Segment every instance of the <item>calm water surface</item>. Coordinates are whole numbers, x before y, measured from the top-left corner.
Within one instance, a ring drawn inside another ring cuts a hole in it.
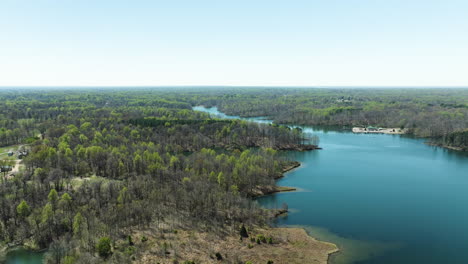
[[[279,180],[278,185],[300,187],[298,192],[282,193],[260,198],[259,202],[264,206],[269,207],[281,206],[284,202],[288,204],[292,212],[286,217],[278,219],[278,225],[303,226],[315,237],[336,243],[342,252],[331,257],[333,263],[468,263],[468,154],[425,145],[423,140],[403,136],[393,135],[354,134],[350,132],[326,131],[309,127],[304,129],[319,136],[322,150],[306,152],[287,152],[287,156],[302,163],[301,167],[286,174],[285,178]],[[194,109],[215,114],[219,113],[216,108],[195,107]],[[236,117],[220,116],[226,118],[238,118]]]

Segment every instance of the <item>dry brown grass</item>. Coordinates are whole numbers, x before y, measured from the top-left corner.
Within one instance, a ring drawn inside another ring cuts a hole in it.
[[[334,244],[318,241],[308,235],[303,228],[274,228],[262,229],[258,228],[248,234],[252,237],[259,235],[272,238],[273,244],[252,242],[249,237],[241,240],[239,236],[235,235],[220,237],[209,233],[179,230],[177,232],[165,233],[153,232],[149,230],[134,233],[134,239],[138,247],[142,249],[136,258],[135,263],[163,263],[172,264],[176,260],[181,263],[188,259],[197,263],[243,263],[250,261],[255,264],[265,264],[269,260],[274,261],[274,264],[315,263],[327,263],[328,255],[338,250]],[[216,260],[216,253],[221,253],[223,260]],[[141,242],[141,236],[146,236],[149,241]],[[167,254],[164,253],[164,242],[167,246]]]

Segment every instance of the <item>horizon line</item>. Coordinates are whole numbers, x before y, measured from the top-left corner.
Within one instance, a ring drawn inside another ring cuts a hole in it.
[[[464,89],[468,88],[468,85],[450,85],[446,86],[442,85],[427,86],[421,85],[400,85],[396,86],[388,85],[347,85],[343,86],[335,85],[270,85],[7,85],[0,85],[0,89],[9,88],[172,88],[204,88],[202,87],[211,88],[221,87],[232,88],[317,88],[385,88],[405,88],[412,89],[425,88],[440,89],[447,88]]]

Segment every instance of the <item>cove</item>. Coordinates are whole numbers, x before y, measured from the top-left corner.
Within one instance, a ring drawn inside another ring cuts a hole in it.
[[[341,251],[331,257],[330,263],[467,263],[468,253],[468,154],[426,145],[423,139],[418,139],[407,136],[374,134],[355,134],[350,131],[327,130],[316,127],[303,127],[304,131],[319,136],[322,150],[303,152],[289,151],[284,154],[290,159],[299,161],[302,165],[278,181],[278,185],[298,187],[301,191],[276,194],[259,198],[257,202],[266,207],[278,207],[287,202],[291,212],[285,217],[277,219],[277,224],[283,226],[302,226],[314,237],[337,244]],[[226,116],[215,108],[193,107],[194,110],[207,112],[222,118],[240,118],[236,116]],[[247,120],[267,123],[272,121],[259,118],[247,118]]]

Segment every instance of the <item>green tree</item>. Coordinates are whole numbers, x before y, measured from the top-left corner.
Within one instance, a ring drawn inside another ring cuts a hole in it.
[[[55,213],[55,211],[57,208],[57,204],[59,196],[58,195],[57,191],[54,189],[53,189],[49,192],[48,196],[48,200],[52,207],[53,212]]]
[[[231,188],[231,192],[235,195],[238,195],[239,194],[239,190],[238,186],[234,184],[235,185],[231,185],[230,190]]]
[[[80,212],[79,212],[74,216],[73,221],[73,233],[75,236],[79,236],[83,228],[84,223],[84,219]]]
[[[112,251],[111,244],[111,239],[107,237],[102,237],[98,242],[96,246],[99,256],[106,258],[111,255]]]
[[[173,167],[174,172],[176,170],[178,163],[179,165],[179,160],[177,156],[171,156],[170,161],[170,165],[169,165],[172,169]]]
[[[133,162],[136,172],[141,174],[144,173],[143,163],[142,158],[139,154],[136,154],[133,160]]]
[[[35,179],[37,179],[40,183],[44,182],[44,181],[47,176],[47,175],[46,171],[42,168],[37,168],[34,170],[34,174],[33,174]]]
[[[54,189],[53,189],[49,192],[48,197],[48,201],[52,203],[55,203],[58,199],[58,194],[56,190]]]
[[[17,206],[16,210],[19,217],[24,219],[25,218],[29,215],[31,211],[29,206],[25,200],[21,200],[23,201]]]
[[[52,218],[53,214],[53,212],[52,207],[50,203],[47,203],[43,208],[42,210],[41,217],[43,223],[47,222],[48,221]]]
[[[219,172],[217,179],[217,181],[220,186],[224,186],[225,184],[225,178],[223,172]]]
[[[121,206],[128,202],[129,198],[128,191],[127,187],[123,187],[120,191],[118,196],[117,201],[120,207]]]
[[[62,207],[64,209],[70,209],[71,204],[72,200],[71,196],[67,193],[65,192],[61,197],[59,203],[61,208]]]

